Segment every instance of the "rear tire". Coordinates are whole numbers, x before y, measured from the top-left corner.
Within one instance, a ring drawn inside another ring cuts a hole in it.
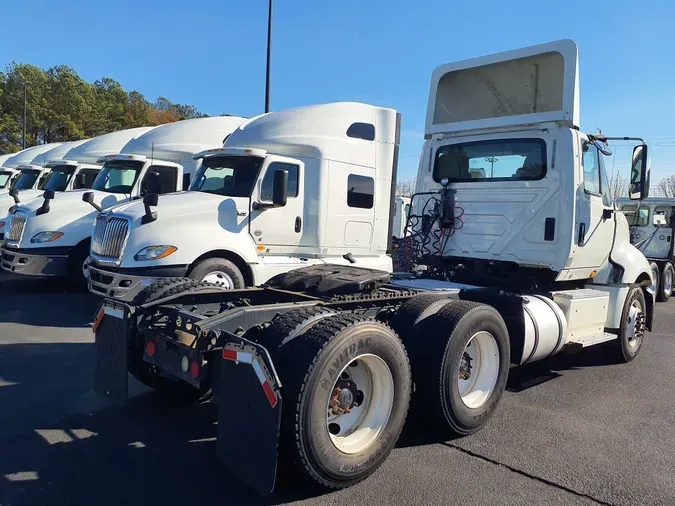
[[[416,389],[417,401],[426,406],[425,415],[433,424],[442,429],[450,428],[457,435],[467,435],[475,432],[484,426],[494,413],[505,389],[510,364],[510,346],[507,328],[500,314],[492,306],[468,301],[451,301],[422,324],[418,340],[408,346]]]
[[[658,302],[660,300],[660,294],[661,278],[659,266],[654,262],[650,262],[650,268],[651,274],[653,281],[651,288],[656,296]]]
[[[334,489],[349,487],[367,478],[383,463],[396,444],[405,423],[410,399],[411,383],[410,367],[404,346],[396,334],[388,327],[380,322],[349,315],[336,315],[318,321],[308,330],[283,344],[278,365],[285,405],[282,414],[280,436],[281,458],[286,459],[308,477],[323,486]]]
[[[407,348],[416,337],[416,333],[420,327],[420,323],[430,316],[436,313],[446,304],[451,301],[447,295],[431,294],[421,294],[413,297],[404,303],[398,311],[392,321],[392,326],[401,338]]]
[[[244,277],[240,269],[231,261],[221,258],[208,258],[198,263],[188,275],[191,279],[212,284],[227,289],[241,289],[245,288],[245,282]]]
[[[659,282],[657,285],[657,300],[660,302],[665,302],[669,300],[672,295],[673,289],[673,281],[675,278],[675,270],[672,263],[669,262],[664,265]]]

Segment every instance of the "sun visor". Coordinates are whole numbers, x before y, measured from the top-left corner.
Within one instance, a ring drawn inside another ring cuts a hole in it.
[[[425,131],[426,138],[432,134],[554,122],[569,126],[579,126],[578,53],[576,42],[569,40],[555,42],[443,65],[436,68],[432,76]]]

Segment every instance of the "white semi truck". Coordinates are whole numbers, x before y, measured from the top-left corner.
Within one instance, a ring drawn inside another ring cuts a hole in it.
[[[10,154],[0,155],[0,190],[8,188],[16,173],[15,169],[4,168],[4,163],[10,158],[17,153],[12,153]]]
[[[9,216],[0,266],[5,270],[16,274],[66,277],[73,287],[86,287],[88,260],[94,221],[99,212],[120,203],[142,198],[146,193],[170,193],[187,189],[190,176],[197,167],[193,154],[208,147],[221,146],[223,141],[244,119],[233,117],[216,117],[187,120],[155,127],[131,139],[118,154],[105,155],[96,161],[103,166],[89,190],[75,190],[58,194],[45,194],[45,199],[37,199],[14,206]]]
[[[672,295],[675,273],[673,243],[673,226],[675,226],[675,198],[657,198],[645,199],[639,202],[632,201],[628,198],[617,199],[617,203],[629,222],[631,241],[649,260],[652,272],[653,290],[656,294],[657,301],[662,302],[668,301]]]
[[[211,392],[218,408],[216,453],[229,469],[254,489],[265,494],[273,490],[278,462],[328,488],[344,488],[364,480],[387,459],[403,428],[411,401],[427,421],[458,435],[471,434],[485,425],[498,407],[511,364],[526,364],[566,350],[573,351],[604,343],[619,363],[637,357],[653,318],[650,263],[630,242],[628,222],[612,203],[602,165],[606,144],[579,130],[577,46],[569,40],[438,66],[432,77],[423,151],[408,226],[416,254],[414,272],[402,277],[356,264],[308,266],[275,277],[262,287],[231,291],[190,279],[159,280],[139,293],[131,304],[107,297],[102,303],[93,327],[96,337],[95,390],[112,402],[127,403],[128,371],[147,385],[171,395],[206,399]],[[339,216],[354,203],[375,209],[374,223],[345,214],[343,226],[329,231],[335,241],[366,241],[387,217],[393,200],[399,123],[394,110],[377,108],[377,122],[357,128],[378,147],[374,165],[362,166],[356,141],[352,160],[329,165],[329,180],[335,185],[305,206]],[[638,201],[648,194],[647,146],[637,145],[631,175],[632,196]],[[276,169],[271,191],[275,208],[262,208],[262,214],[291,205],[290,169]],[[351,174],[373,179],[373,185],[348,183]],[[313,146],[314,124],[306,124],[306,143]],[[391,185],[389,192],[378,191],[381,179]],[[288,114],[289,129],[296,130],[294,118]],[[336,121],[345,121],[336,105]],[[387,231],[378,240],[392,237]]]
[[[38,145],[27,148],[14,154],[5,160],[0,171],[0,175],[9,177],[15,187],[21,178],[21,185],[24,189],[37,187],[44,170],[38,159],[39,155],[55,148],[63,143],[53,143]],[[7,193],[12,185],[5,185],[0,191],[0,195]],[[30,165],[35,158],[36,164]]]
[[[307,265],[331,263],[356,265],[391,271],[391,258],[387,255],[394,130],[394,117],[378,108],[358,103],[341,103],[307,107],[256,117],[243,124],[232,133],[222,148],[203,151],[194,156],[202,162],[189,192],[163,196],[151,204],[153,194],[98,215],[92,242],[89,287],[92,292],[129,301],[155,278],[161,276],[185,276],[233,289],[260,285],[277,274]],[[274,175],[281,170],[288,172],[288,195],[283,203],[273,201]]]

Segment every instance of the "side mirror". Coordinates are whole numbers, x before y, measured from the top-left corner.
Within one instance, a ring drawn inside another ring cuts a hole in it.
[[[14,200],[15,204],[19,204],[20,202],[19,197],[18,199],[19,190],[15,189],[17,188],[12,188],[9,190],[9,194]]]
[[[160,185],[159,177],[159,173],[155,172],[148,172],[145,177],[146,187],[146,194],[159,194],[161,190]]]
[[[92,192],[86,192],[82,195],[82,199],[84,203],[85,202],[89,204],[93,207],[98,211],[102,211],[102,208],[95,203],[94,200],[94,193]]]
[[[83,172],[78,173],[78,174],[76,178],[75,185],[76,187],[73,189],[82,189],[87,187],[86,176]]]
[[[145,210],[145,215],[142,217],[141,224],[147,224],[157,220],[157,212],[151,210],[151,207],[156,207],[158,204],[158,193],[146,193],[143,198],[143,202]]]
[[[648,149],[646,143],[635,147],[633,150],[629,190],[629,197],[633,200],[641,200],[648,197],[649,191],[649,186]]]
[[[55,196],[54,190],[45,190],[43,195],[44,201],[42,205],[36,212],[37,216],[45,214],[50,211],[50,200],[53,200]]]
[[[183,191],[188,191],[191,183],[191,176],[188,172],[183,174],[183,178],[182,187]]]
[[[283,207],[287,204],[288,188],[288,171],[277,169],[279,170],[275,170],[273,184],[273,196],[272,200],[274,207]]]

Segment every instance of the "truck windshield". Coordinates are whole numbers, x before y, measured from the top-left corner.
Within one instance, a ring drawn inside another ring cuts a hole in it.
[[[130,194],[143,166],[143,162],[139,161],[119,160],[113,160],[106,163],[96,178],[91,188],[109,193]]]
[[[12,175],[12,173],[8,171],[0,171],[0,188],[5,188],[7,185]]]
[[[451,182],[531,180],[537,180],[543,178],[546,172],[546,145],[544,139],[494,139],[490,140],[441,146],[436,151],[433,175],[434,181],[439,182],[446,177]]]
[[[189,190],[205,192],[232,197],[250,197],[258,177],[264,158],[252,156],[218,156],[204,159]]]
[[[18,190],[32,189],[41,171],[35,170],[22,170],[20,175],[13,182],[11,186]]]
[[[65,191],[66,188],[75,170],[76,166],[64,165],[60,165],[53,168],[45,179],[40,185],[39,189],[44,190]]]

